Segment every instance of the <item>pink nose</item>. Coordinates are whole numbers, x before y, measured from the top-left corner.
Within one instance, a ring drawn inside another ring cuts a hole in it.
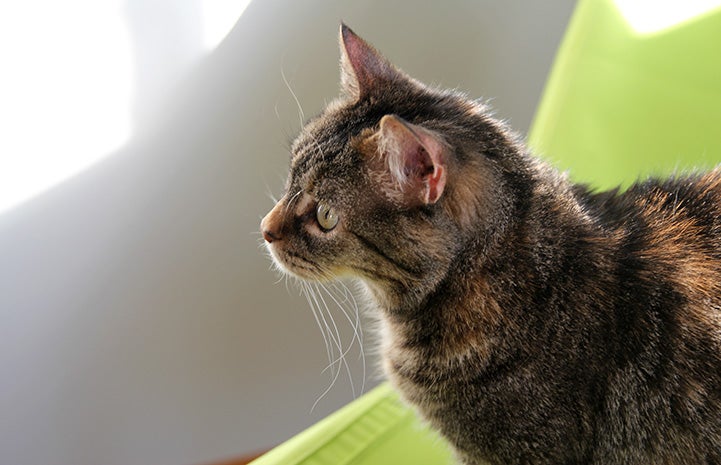
[[[276,232],[275,232],[268,230],[264,230],[262,231],[263,237],[268,243],[272,243],[274,241],[280,240],[281,236]]]
[[[282,220],[283,216],[281,207],[277,204],[261,221],[260,227],[263,237],[268,243],[272,243],[274,241],[278,241],[282,239]]]

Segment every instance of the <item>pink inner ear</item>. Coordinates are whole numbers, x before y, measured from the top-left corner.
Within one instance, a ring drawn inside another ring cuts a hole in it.
[[[417,129],[419,138],[430,160],[430,166],[432,166],[432,171],[425,176],[425,181],[427,185],[425,200],[426,205],[436,203],[444,191],[446,180],[445,157],[444,145],[431,133],[420,128]]]
[[[341,24],[341,32],[342,52],[350,65],[353,74],[357,83],[357,89],[361,97],[367,94],[377,83],[378,79],[388,79],[395,71],[391,64],[371,46],[358,36],[348,27],[344,24]]]
[[[432,204],[438,201],[445,187],[445,168],[441,165],[437,165],[432,175],[428,177],[427,184],[428,182],[428,191],[425,200],[426,204]]]
[[[379,148],[386,158],[389,170],[408,197],[418,199],[427,204],[436,203],[444,191],[446,177],[443,145],[438,141],[432,133],[420,127],[406,122],[394,115],[386,115],[380,121],[380,144]]]
[[[433,173],[434,167],[432,160],[430,156],[422,145],[418,144],[411,144],[414,145],[408,148],[408,155],[405,161],[405,175],[412,176],[410,175],[424,177]]]

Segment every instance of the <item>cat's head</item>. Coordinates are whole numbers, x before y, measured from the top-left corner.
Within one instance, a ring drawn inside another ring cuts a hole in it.
[[[285,271],[307,280],[328,280],[350,275],[361,278],[380,294],[418,293],[431,288],[444,276],[457,253],[471,242],[481,242],[502,225],[508,209],[503,193],[516,173],[516,163],[508,159],[518,156],[518,147],[504,128],[490,117],[485,106],[456,92],[432,89],[411,78],[394,66],[343,24],[340,32],[341,64],[341,97],[305,126],[293,144],[290,172],[283,197],[261,222],[261,230],[275,262]]]

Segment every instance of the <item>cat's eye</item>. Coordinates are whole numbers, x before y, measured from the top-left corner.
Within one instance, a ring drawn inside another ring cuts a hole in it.
[[[316,215],[317,221],[321,228],[326,231],[329,231],[336,227],[339,221],[339,218],[336,212],[333,208],[323,202],[319,203],[316,211]]]

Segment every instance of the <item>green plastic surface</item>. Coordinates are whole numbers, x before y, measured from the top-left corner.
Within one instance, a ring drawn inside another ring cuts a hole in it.
[[[672,26],[650,33],[638,32],[624,16],[623,5],[633,3],[626,0],[584,0],[578,4],[558,53],[534,122],[528,142],[533,148],[560,168],[569,171],[572,179],[588,183],[599,188],[626,186],[640,178],[681,170],[710,168],[721,160],[721,9],[717,8]],[[684,0],[649,5],[646,18],[651,19],[671,3],[685,4]]]
[[[418,465],[449,464],[453,463],[449,449],[435,433],[420,425],[413,411],[401,403],[397,395],[387,384],[383,384],[253,462],[252,465],[350,465],[371,464]]]
[[[557,56],[529,138],[530,146],[561,169],[568,169],[572,178],[600,188],[626,186],[641,177],[692,168],[708,168],[721,161],[721,8],[653,33],[639,33],[625,18],[618,5],[622,0],[582,0],[577,6]],[[388,385],[382,385],[255,461],[252,465],[436,465],[453,463],[448,447],[443,441],[420,425],[413,412],[402,404]]]

